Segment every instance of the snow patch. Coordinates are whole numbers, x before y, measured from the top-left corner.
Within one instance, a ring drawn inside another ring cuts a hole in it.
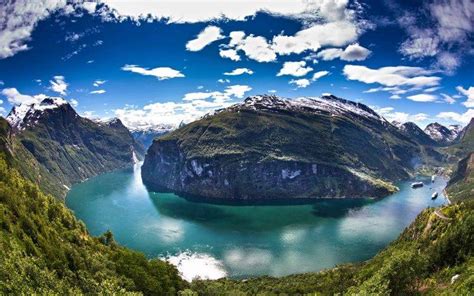
[[[43,99],[39,102],[29,103],[22,104],[14,106],[6,118],[6,119],[12,127],[16,129],[23,130],[29,123],[36,124],[38,121],[38,119],[45,110],[49,110],[57,108],[65,104],[68,104],[67,101],[61,98],[54,97],[52,98],[47,98]]]

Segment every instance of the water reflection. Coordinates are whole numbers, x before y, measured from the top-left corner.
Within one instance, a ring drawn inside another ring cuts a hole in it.
[[[313,206],[312,210],[312,214],[319,217],[328,218],[339,218],[343,217],[347,215],[351,212],[377,201],[368,199],[337,199],[335,200],[326,200],[316,201]]]

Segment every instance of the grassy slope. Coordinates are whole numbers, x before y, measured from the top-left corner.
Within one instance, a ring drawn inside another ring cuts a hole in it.
[[[147,260],[143,254],[118,246],[113,240],[113,236],[109,233],[99,238],[94,238],[89,235],[84,225],[76,219],[71,211],[66,208],[64,204],[51,196],[43,194],[35,184],[25,179],[17,169],[17,164],[22,161],[9,153],[6,142],[8,130],[0,119],[0,283],[0,294],[70,294],[75,295],[86,294],[138,292],[149,295],[174,295],[186,285],[179,277],[176,269],[169,264],[159,260]]]
[[[305,113],[289,114],[282,111],[278,112],[245,110],[237,112],[225,111],[189,124],[182,128],[163,136],[155,141],[177,141],[180,147],[185,152],[187,159],[198,158],[217,158],[231,162],[243,157],[257,161],[296,161],[310,163],[321,163],[344,168],[348,167],[356,171],[377,178],[393,180],[408,177],[406,164],[411,162],[413,156],[418,149],[417,145],[394,129],[390,130],[368,120],[355,120],[348,117],[332,116],[328,114],[317,114]]]

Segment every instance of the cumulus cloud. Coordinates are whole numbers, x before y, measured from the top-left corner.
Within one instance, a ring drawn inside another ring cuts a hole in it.
[[[252,75],[254,73],[251,69],[245,68],[237,68],[230,72],[227,72],[223,73],[224,75],[231,76],[236,76],[244,74],[247,74]]]
[[[132,129],[144,129],[153,128],[157,129],[165,126],[171,128],[175,128],[182,122],[188,123],[197,119],[214,110],[224,108],[233,104],[235,98],[240,99],[244,97],[246,92],[250,91],[252,88],[246,85],[234,85],[226,87],[223,91],[205,92],[197,92],[184,94],[183,102],[174,102],[156,103],[147,105],[142,108],[138,108],[134,106],[126,106],[125,108],[114,110],[115,115],[122,120],[125,125]]]
[[[302,78],[304,79],[294,79],[289,81],[290,84],[292,84],[296,85],[297,88],[305,88],[311,84],[311,81],[308,79]]]
[[[437,96],[429,94],[417,94],[415,95],[407,96],[407,99],[417,102],[434,102],[437,100]]]
[[[306,61],[300,61],[296,62],[285,62],[280,70],[277,74],[277,76],[289,75],[293,76],[298,77],[304,76],[313,70],[313,68],[309,66],[306,66]]]
[[[161,1],[142,1],[139,6],[135,2],[119,0],[103,0],[108,6],[116,10],[118,14],[135,18],[146,17],[150,15],[155,18],[162,19],[166,19],[171,23],[189,23],[202,22],[219,19],[238,20],[244,20],[260,11],[264,11],[271,14],[293,17],[313,16],[315,14],[328,20],[332,20],[344,18],[347,12],[346,8],[348,0],[289,0],[267,1],[260,0],[248,1],[223,0],[217,1],[187,1],[185,5],[180,1],[173,1],[169,0]]]
[[[404,112],[396,111],[395,108],[391,107],[384,107],[380,108],[376,107],[373,107],[374,110],[389,121],[392,122],[394,121],[403,123],[406,122],[414,122],[421,126],[425,123],[430,119],[428,114],[424,113],[420,113],[412,114]]]
[[[208,45],[216,41],[225,38],[222,34],[221,35],[222,31],[219,27],[213,26],[207,26],[206,28],[199,33],[195,39],[188,41],[186,45],[186,49],[190,51],[199,51],[201,50]]]
[[[449,112],[440,112],[436,117],[443,119],[450,120],[463,124],[468,124],[474,116],[474,109],[468,109],[467,111],[463,113]]]
[[[68,87],[68,83],[65,82],[65,77],[63,76],[58,75],[53,77],[53,80],[50,80],[50,88],[51,90],[60,94],[64,96],[66,95],[66,92]]]
[[[217,80],[218,82],[223,84],[226,83],[230,83],[230,80],[228,79],[221,79],[223,78]]]
[[[465,89],[461,86],[457,86],[456,89],[457,90],[462,94],[467,97],[467,100],[464,102],[462,104],[467,107],[470,108],[474,107],[474,87],[471,86],[467,89]]]
[[[310,51],[314,52],[323,47],[332,46],[338,47],[347,45],[357,40],[360,30],[354,18],[355,12],[347,8],[348,0],[324,0],[322,1],[308,1],[308,9],[311,13],[306,14],[304,19],[311,20],[311,16],[316,16],[319,21],[307,21],[304,28],[292,35],[286,35],[283,33],[274,36],[269,40],[261,36],[247,35],[241,31],[235,31],[230,33],[231,41],[226,45],[224,45],[225,50],[231,49],[235,51],[229,52],[220,52],[221,56],[236,59],[238,51],[243,51],[248,58],[261,62],[268,62],[275,61],[278,55],[282,55],[299,54],[306,51]],[[362,60],[364,55],[364,59],[371,52],[357,44],[357,46],[348,47],[344,57],[350,60]]]
[[[71,106],[76,107],[80,104],[79,103],[76,99],[70,99],[69,102]]]
[[[136,65],[124,65],[121,69],[124,71],[129,71],[135,73],[141,74],[142,75],[153,76],[157,78],[159,80],[164,80],[168,79],[185,77],[186,76],[179,71],[169,67],[158,67],[151,69],[144,68]]]
[[[432,72],[419,67],[400,66],[384,67],[376,69],[372,69],[365,66],[355,65],[346,65],[343,69],[343,74],[350,80],[355,80],[366,83],[377,83],[382,85],[391,87],[396,86],[427,87],[439,85],[441,78],[436,76],[429,76]]]
[[[90,92],[90,94],[102,94],[106,93],[106,90],[101,89],[99,90],[95,90]]]
[[[237,50],[233,49],[220,49],[219,52],[219,54],[221,57],[230,59],[234,61],[240,61],[241,59],[240,55],[238,54]]]
[[[1,91],[1,95],[5,96],[9,103],[14,105],[27,104],[31,104],[40,102],[47,97],[46,95],[42,94],[32,96],[28,95],[22,94],[15,88],[6,88]]]
[[[222,101],[226,101],[234,97],[239,98],[243,98],[246,92],[249,92],[252,88],[246,85],[232,85],[227,87],[223,92],[219,91],[207,92],[194,92],[185,94],[183,100],[185,101],[202,100],[211,98],[215,100]]]
[[[357,43],[348,46],[343,50],[339,48],[331,48],[325,49],[319,52],[316,56],[326,61],[331,60],[338,58],[342,60],[349,61],[361,61],[366,59],[370,55],[371,51],[366,48],[361,46]]]

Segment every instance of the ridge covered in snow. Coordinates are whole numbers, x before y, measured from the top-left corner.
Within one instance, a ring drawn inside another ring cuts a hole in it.
[[[448,143],[453,141],[455,140],[462,129],[462,127],[458,125],[451,125],[448,127],[446,127],[436,122],[430,124],[425,128],[424,132],[434,140],[438,142],[444,142]]]
[[[61,98],[53,97],[45,98],[40,101],[31,103],[26,103],[14,106],[6,118],[6,119],[12,127],[19,130],[23,130],[28,124],[35,123],[36,121],[41,115],[45,110],[51,110],[59,107],[63,105],[68,104],[67,101]]]
[[[321,97],[302,97],[294,99],[288,99],[282,98],[272,95],[258,95],[246,98],[243,103],[237,104],[227,108],[218,110],[215,112],[220,112],[226,110],[230,110],[237,111],[242,108],[246,109],[259,110],[265,109],[270,110],[287,110],[305,112],[327,112],[332,115],[347,114],[348,113],[385,122],[386,120],[366,105],[339,98],[332,95],[325,95]]]

